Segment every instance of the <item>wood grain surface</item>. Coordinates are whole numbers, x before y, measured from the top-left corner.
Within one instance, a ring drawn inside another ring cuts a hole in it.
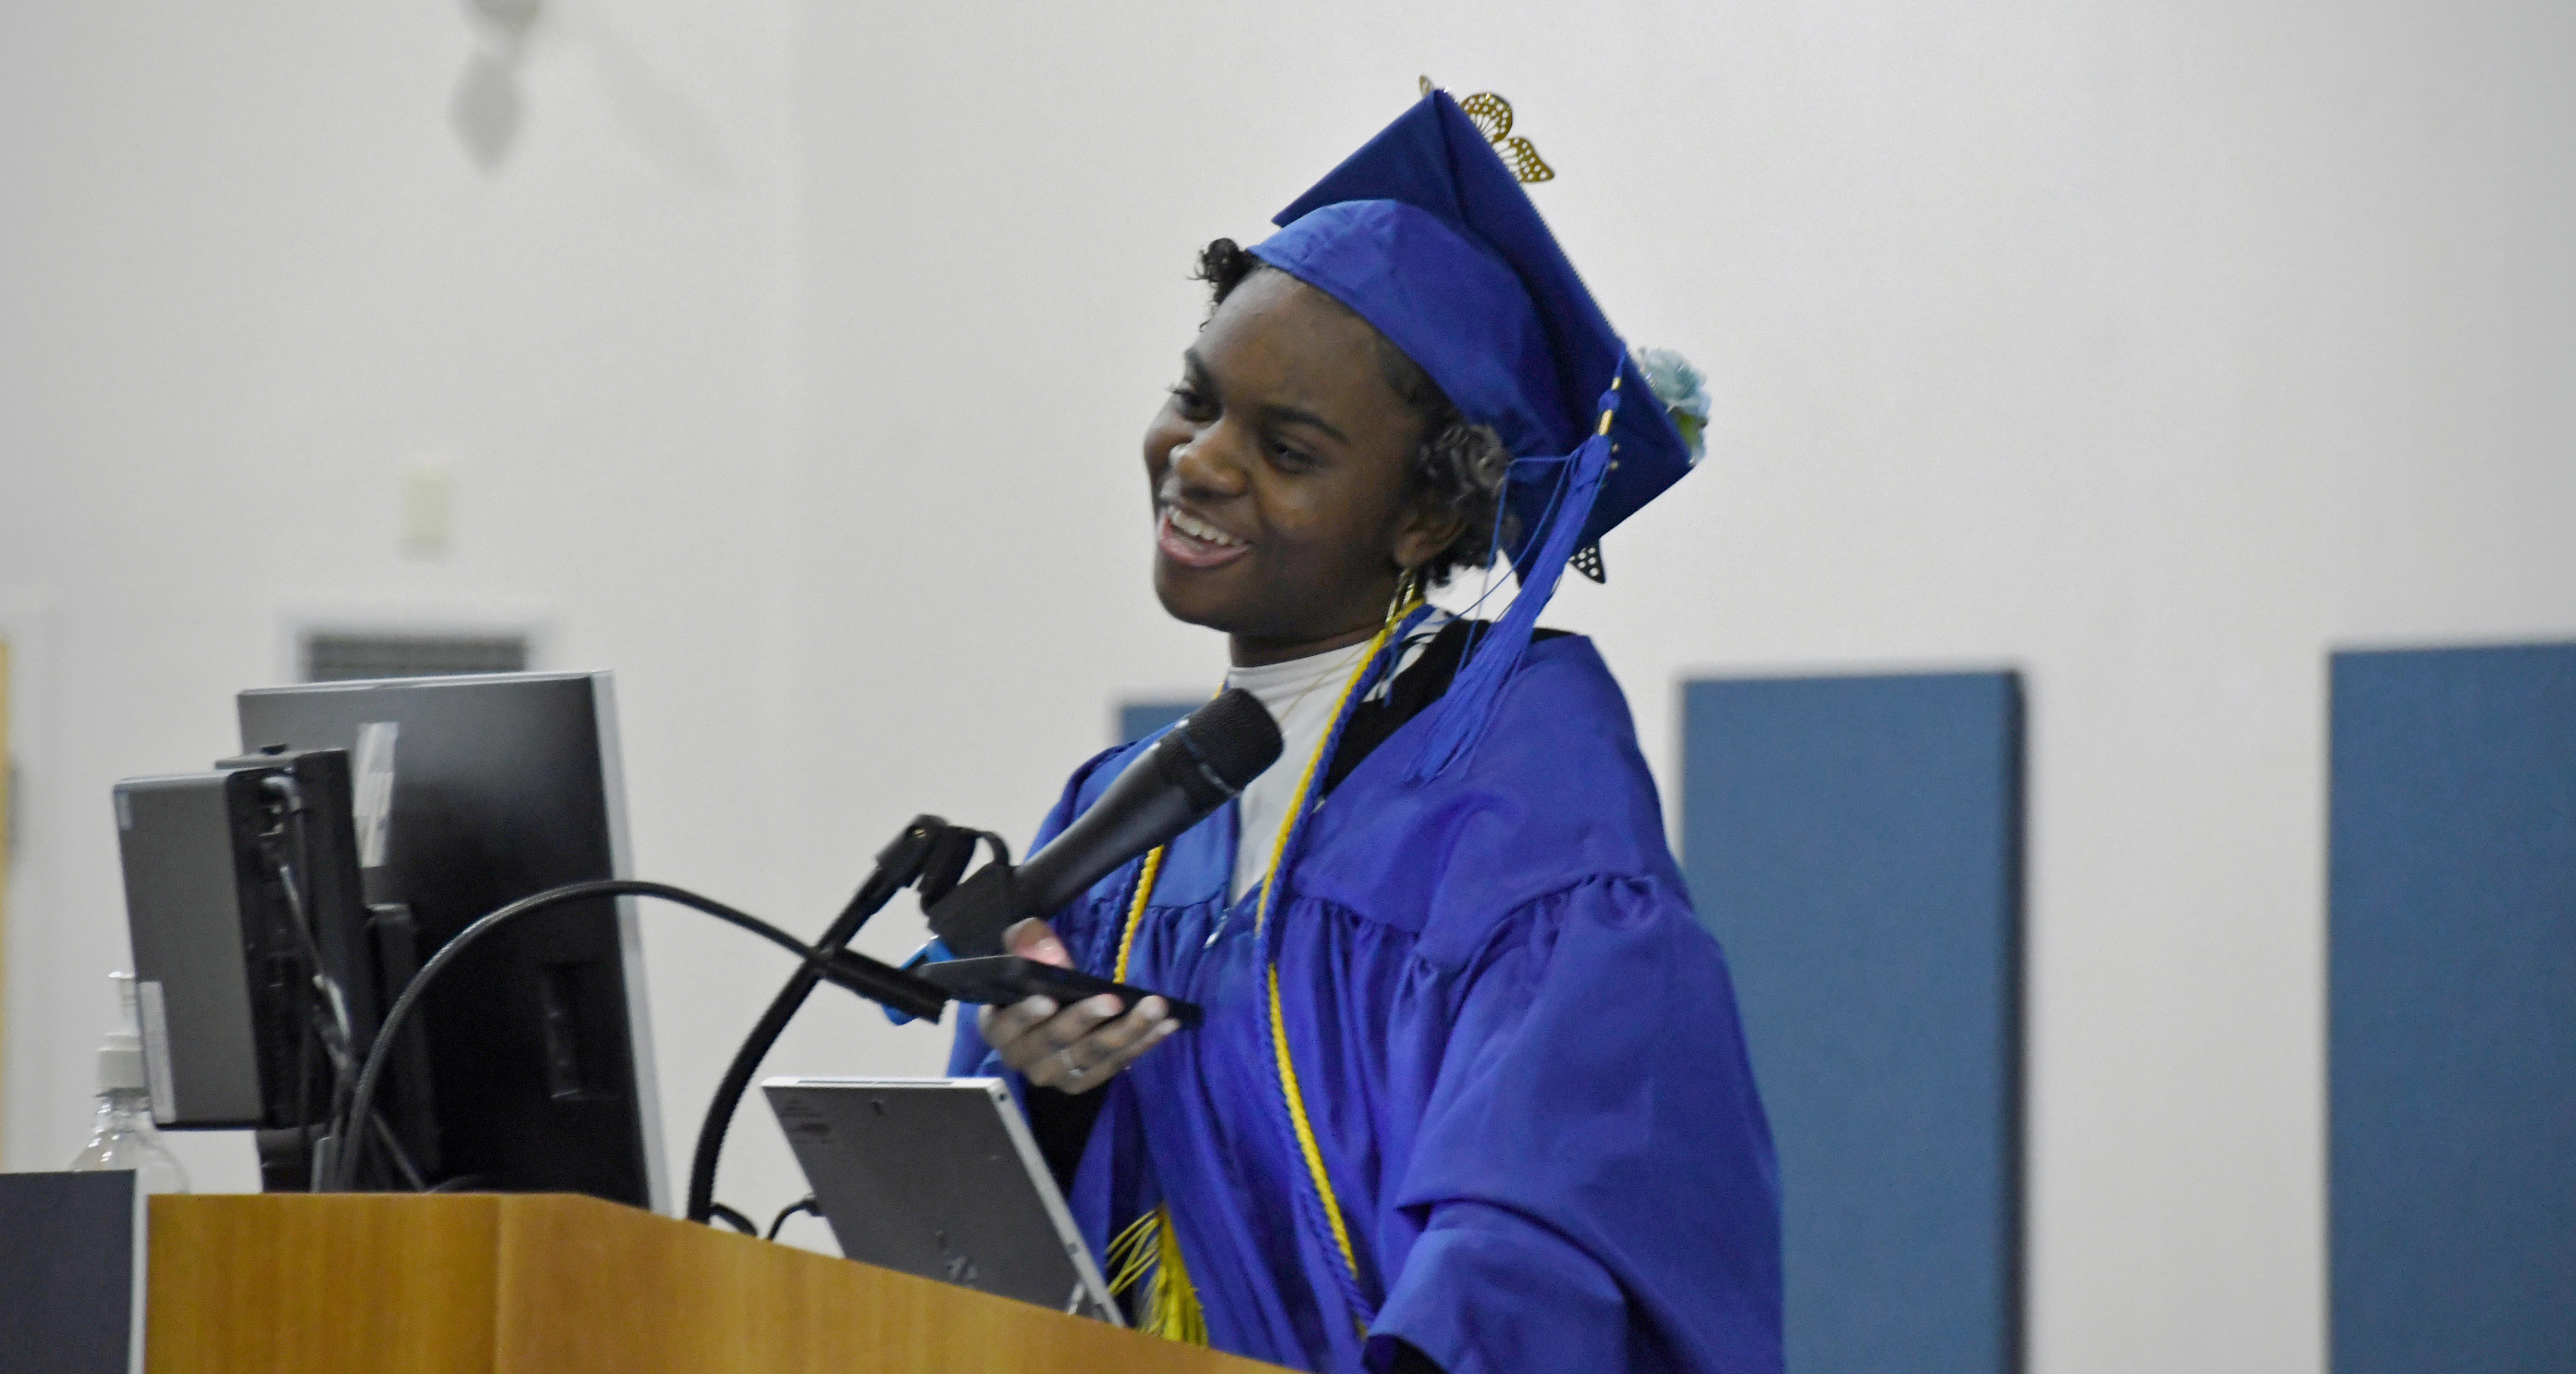
[[[1276,1367],[1162,1341],[1033,1306],[585,1198],[549,1195],[169,1196],[152,1199],[148,1363],[153,1374],[584,1374],[591,1370],[627,1374],[927,1374],[931,1371],[1135,1371],[1139,1374],[1251,1374]]]

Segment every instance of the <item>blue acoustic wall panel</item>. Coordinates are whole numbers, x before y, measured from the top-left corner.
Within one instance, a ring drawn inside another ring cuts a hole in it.
[[[2437,1370],[2576,1370],[2576,645],[2337,654],[2332,662],[2329,962],[2331,1348],[2336,1374]]]
[[[1727,947],[1752,1055],[1779,1154],[1784,1200],[1788,1367],[1795,1374],[1987,1374],[2019,1368],[2020,945],[2022,709],[2017,675],[1990,673],[1703,681],[1686,685],[1683,837],[1687,872],[1699,910]]]
[[[1131,743],[1181,719],[1205,702],[1205,698],[1186,701],[1134,702],[1122,703],[1117,709],[1117,743]]]

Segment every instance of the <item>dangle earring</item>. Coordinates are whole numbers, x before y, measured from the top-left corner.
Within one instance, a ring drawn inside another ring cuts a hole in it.
[[[1397,620],[1421,599],[1420,576],[1417,569],[1405,568],[1400,573],[1394,594],[1385,618],[1390,623]]]

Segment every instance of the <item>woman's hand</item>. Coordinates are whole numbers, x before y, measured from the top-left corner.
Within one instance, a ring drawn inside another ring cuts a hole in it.
[[[1052,998],[1032,997],[1007,1007],[983,1006],[978,1013],[980,1034],[1006,1065],[1035,1085],[1078,1094],[1099,1086],[1177,1029],[1164,997],[1147,996],[1121,1017],[1119,998],[1105,993],[1060,1009]],[[1073,965],[1069,953],[1042,920],[1024,919],[1004,932],[1004,952],[1062,968]]]

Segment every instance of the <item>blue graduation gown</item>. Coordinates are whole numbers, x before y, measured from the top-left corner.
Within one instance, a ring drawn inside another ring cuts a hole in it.
[[[1207,1023],[1174,1035],[1108,1086],[1067,1199],[1096,1255],[1132,1220],[1165,1200],[1215,1347],[1305,1370],[1385,1370],[1401,1338],[1451,1374],[1539,1371],[1775,1371],[1781,1368],[1781,1269],[1777,1172],[1721,949],[1693,915],[1623,697],[1588,640],[1569,636],[1533,645],[1498,699],[1489,729],[1472,755],[1426,783],[1404,780],[1431,712],[1408,722],[1357,765],[1316,812],[1262,933],[1255,930],[1259,891],[1226,901],[1236,847],[1235,807],[1226,807],[1171,845],[1129,958],[1127,981],[1200,1003]],[[1052,921],[1083,969],[1111,973],[1142,861],[1111,875]],[[1320,1203],[1286,1106],[1272,1036],[1266,961],[1274,957],[1289,1055],[1357,1264],[1353,1273]],[[1076,773],[1041,831],[1043,841],[1094,801],[1143,744],[1104,752]],[[958,1028],[952,1073],[1003,1074],[967,1017]]]

